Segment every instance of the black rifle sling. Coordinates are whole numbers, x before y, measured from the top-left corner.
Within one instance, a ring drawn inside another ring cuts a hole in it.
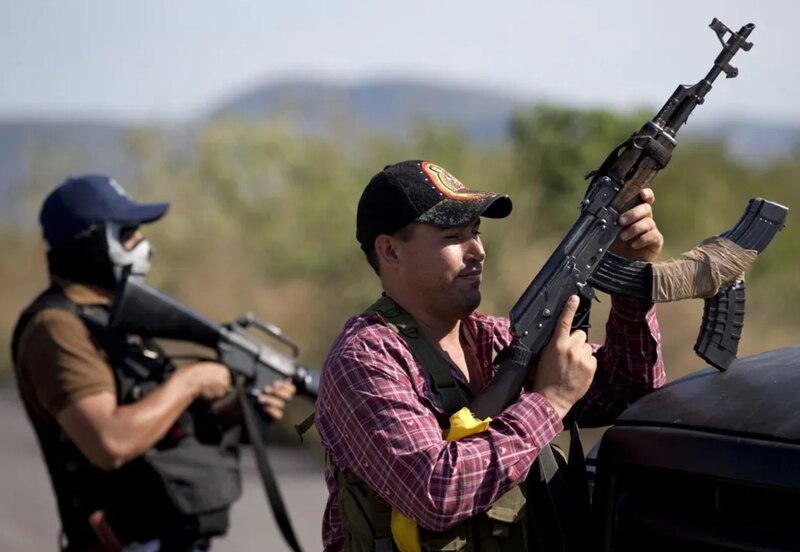
[[[240,379],[237,383],[237,392],[240,398],[241,408],[245,426],[250,440],[254,455],[265,493],[270,505],[277,524],[286,542],[293,552],[302,552],[288,515],[287,509],[279,488],[272,468],[268,460],[266,437],[268,425],[262,418],[263,414],[259,411],[260,407],[248,392],[244,380]]]
[[[568,529],[561,521],[559,513],[559,497],[563,497],[563,493],[559,490],[558,484],[560,467],[556,459],[551,447],[546,447],[540,453],[531,467],[526,483],[528,537],[529,539],[528,550],[532,552],[569,552],[570,548],[566,544],[568,540]]]
[[[582,552],[588,549],[586,540],[588,527],[589,501],[588,482],[584,473],[581,478],[577,470],[586,469],[576,423],[570,427],[570,449],[568,463],[564,466],[563,454],[559,449],[556,453],[553,446],[546,447],[541,450],[529,473],[527,482],[529,545],[529,550],[539,552]],[[560,463],[556,455],[561,459]]]

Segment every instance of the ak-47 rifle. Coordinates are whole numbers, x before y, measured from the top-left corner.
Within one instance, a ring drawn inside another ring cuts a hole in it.
[[[668,163],[676,143],[675,137],[696,106],[703,103],[716,78],[723,73],[729,78],[735,77],[739,71],[729,63],[738,50],[749,50],[753,45],[746,40],[754,28],[753,24],[745,25],[736,33],[715,18],[710,24],[723,46],[708,74],[694,85],[680,85],[654,117],[623,143],[613,149],[597,171],[591,172],[592,180],[580,205],[581,214],[554,252],[510,311],[511,331],[514,337],[512,344],[496,358],[497,373],[487,388],[469,405],[478,418],[495,416],[516,398],[539,354],[550,338],[567,299],[572,295],[580,296],[581,304],[575,318],[574,327],[587,327],[591,302],[595,297],[594,287],[617,294],[662,301],[675,300],[686,296],[653,292],[654,264],[632,262],[607,252],[619,232],[618,217],[639,202],[639,194]],[[769,242],[783,224],[787,209],[768,200],[752,200],[739,224],[717,238],[727,238],[723,246],[737,258],[725,281],[717,281],[710,292],[690,281],[685,287],[698,291],[685,297],[707,297],[704,320],[696,351],[718,368],[725,369],[736,354],[743,315],[744,287],[740,277],[746,267]],[[725,265],[731,257],[712,251],[710,256]],[[705,245],[698,248],[699,257],[710,257]],[[699,276],[690,272],[675,276],[690,280]]]
[[[510,311],[512,343],[495,357],[496,373],[489,385],[468,405],[478,419],[496,416],[516,399],[554,330],[568,297],[578,295],[581,300],[572,328],[588,328],[589,312],[596,288],[620,295],[663,302],[699,296],[706,299],[704,317],[695,351],[717,368],[725,369],[735,357],[744,316],[744,271],[783,226],[787,208],[762,199],[752,199],[740,221],[730,230],[706,241],[674,262],[654,263],[633,262],[607,252],[619,233],[618,217],[639,202],[641,189],[648,187],[660,170],[667,166],[676,145],[675,137],[696,106],[702,103],[721,72],[731,79],[739,73],[729,62],[739,50],[749,50],[753,45],[746,40],[755,26],[749,23],[735,33],[716,18],[710,24],[723,46],[708,74],[694,85],[680,85],[656,115],[623,143],[613,149],[597,171],[590,173],[592,180],[580,205],[580,216]],[[578,430],[576,406],[568,415],[564,425],[570,427],[569,469],[560,478],[558,464],[549,446],[541,450],[528,478],[529,499],[536,514],[529,517],[529,534],[543,550],[582,551],[588,549],[589,493]]]

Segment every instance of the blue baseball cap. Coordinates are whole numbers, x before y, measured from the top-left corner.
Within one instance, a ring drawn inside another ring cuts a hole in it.
[[[67,179],[48,195],[42,206],[39,217],[45,239],[52,247],[69,239],[97,224],[104,222],[114,222],[122,224],[141,224],[155,221],[164,215],[169,207],[169,203],[140,204],[133,200],[114,179],[101,175],[86,175]]]

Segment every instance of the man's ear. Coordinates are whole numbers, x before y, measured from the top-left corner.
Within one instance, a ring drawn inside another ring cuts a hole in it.
[[[375,251],[380,263],[388,267],[397,266],[401,260],[401,253],[398,249],[398,240],[388,235],[383,234],[378,236],[375,241]]]

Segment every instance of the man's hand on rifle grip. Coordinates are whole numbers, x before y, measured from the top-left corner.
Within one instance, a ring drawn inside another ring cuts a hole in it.
[[[563,419],[575,403],[585,395],[593,379],[597,364],[585,332],[581,330],[572,331],[573,320],[579,304],[578,296],[571,296],[566,303],[549,343],[543,349],[536,368],[535,378],[532,390],[541,394],[547,399],[559,415]]]
[[[229,368],[221,363],[209,361],[201,361],[180,367],[174,376],[185,378],[190,389],[190,393],[195,397],[210,401],[222,398],[229,392],[231,384],[231,376]]]
[[[256,399],[266,414],[274,420],[279,420],[283,418],[285,407],[289,400],[293,398],[296,392],[296,388],[292,382],[288,380],[278,380],[264,386]]]

